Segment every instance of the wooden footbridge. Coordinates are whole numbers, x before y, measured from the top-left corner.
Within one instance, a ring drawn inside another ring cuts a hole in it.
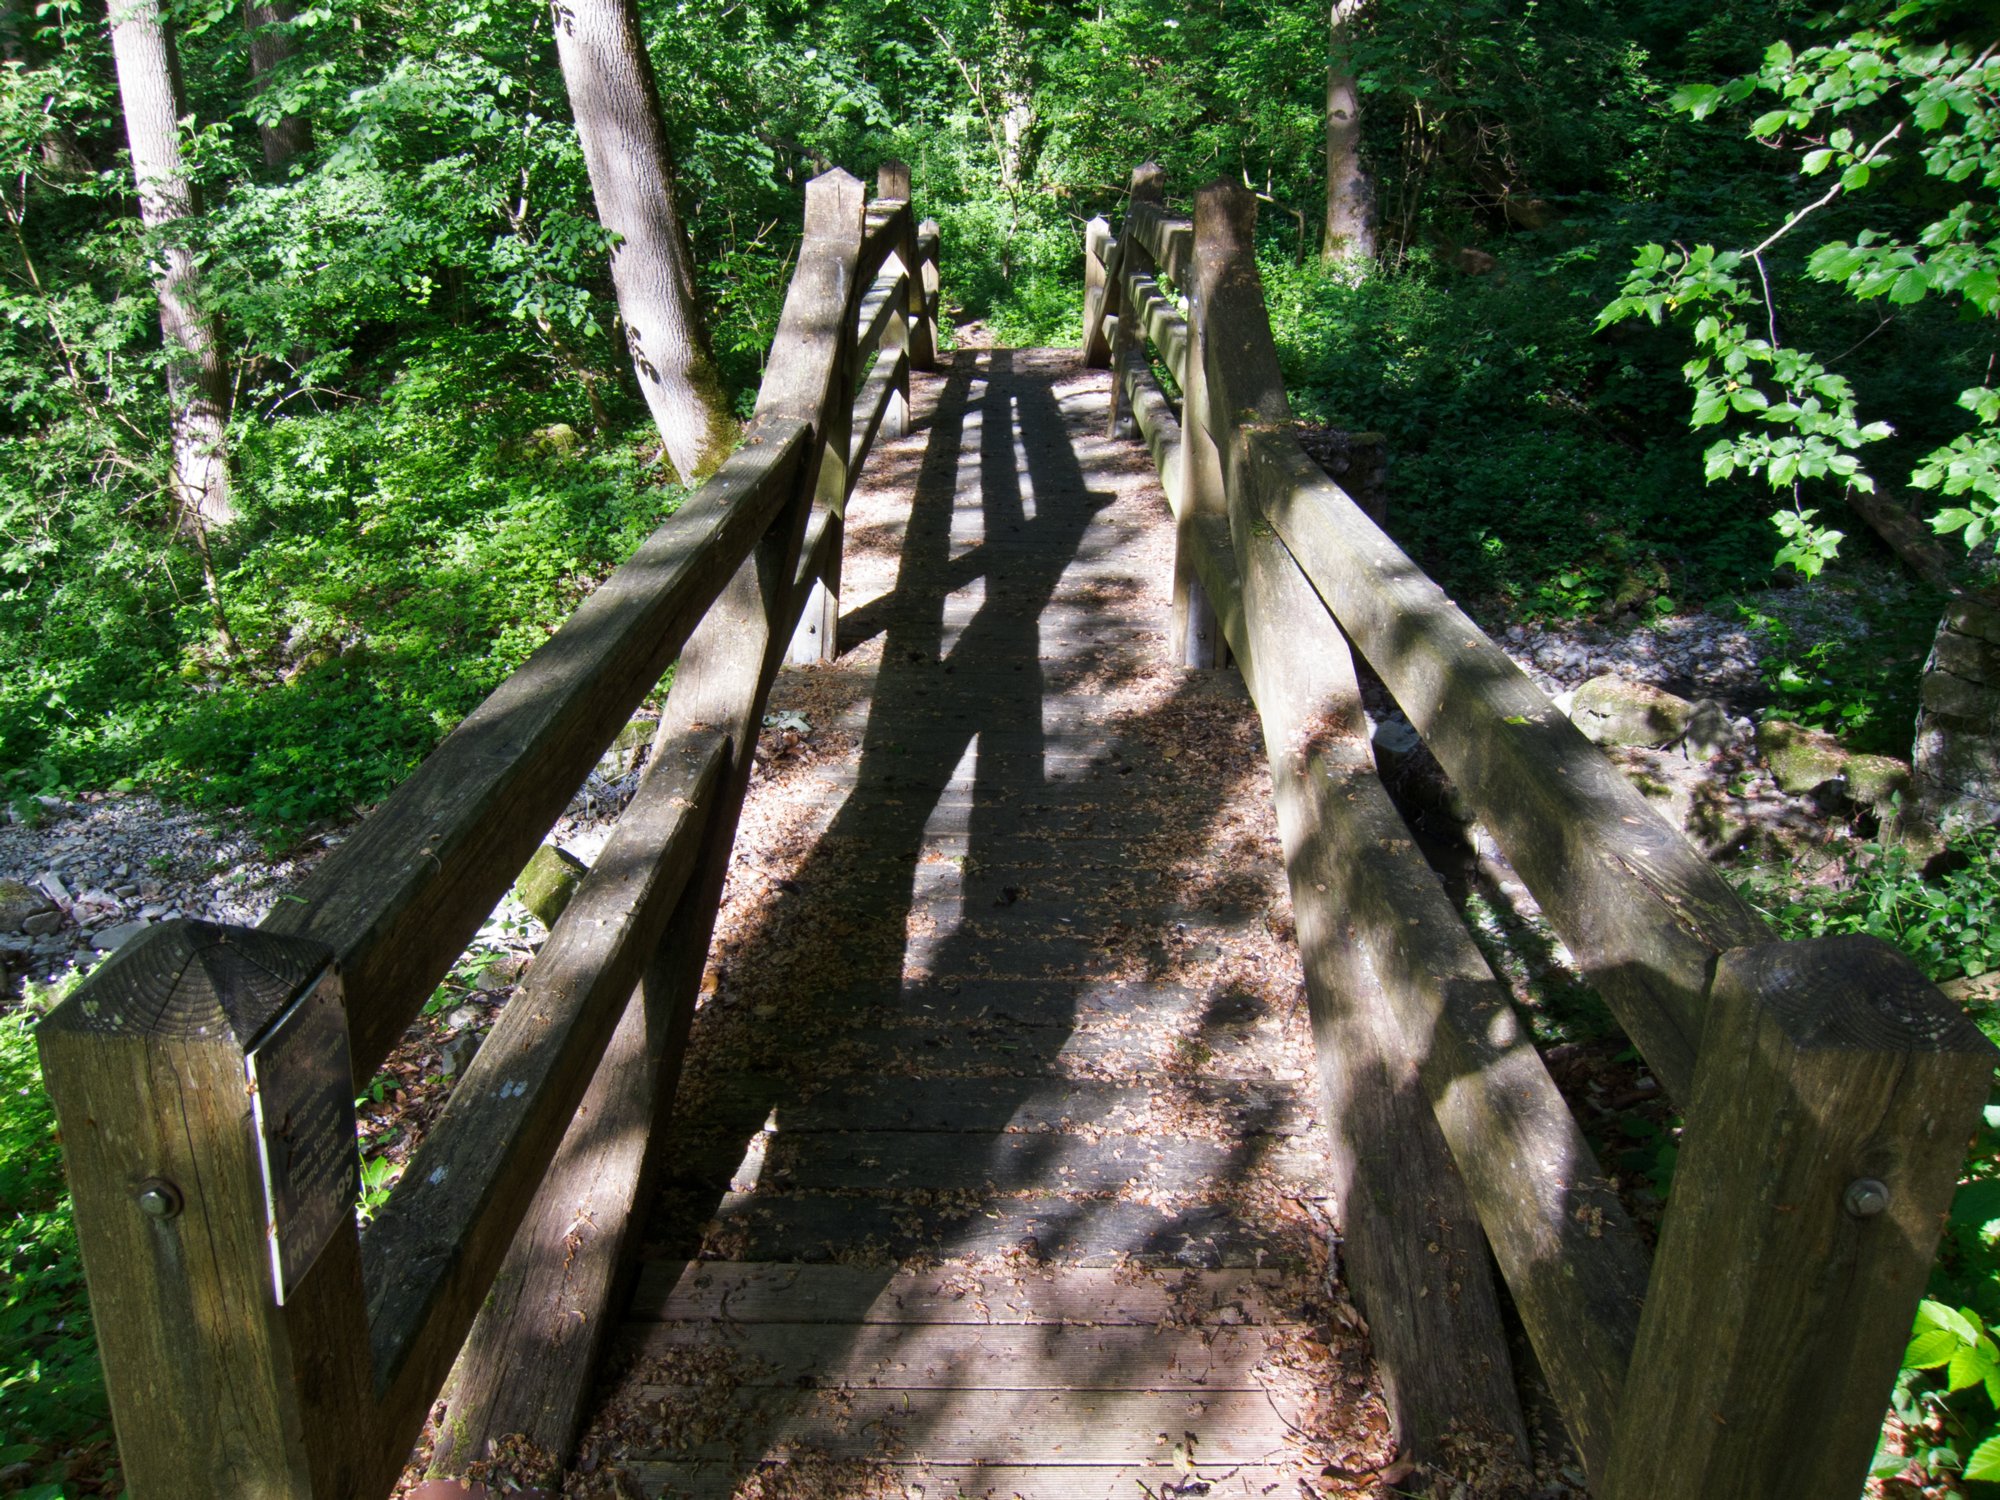
[[[872,201],[839,171],[809,186],[803,249],[744,446],[259,929],[167,923],[116,954],[41,1029],[131,1494],[371,1500],[414,1485],[413,1446],[444,1493],[566,1482],[565,1494],[1077,1500],[1586,1493],[1612,1500],[1843,1500],[1859,1486],[1994,1056],[1976,1030],[1894,953],[1865,939],[1783,943],[1294,442],[1250,243],[1255,201],[1224,182],[1178,218],[1141,168],[1120,226],[1089,226],[1084,351],[935,350],[939,246],[892,165]],[[1688,1120],[1659,1244],[1642,1238],[1374,772],[1351,647],[1413,722]],[[612,739],[671,666],[676,670],[641,789],[383,1208],[356,1224],[353,1093],[387,1055]]]

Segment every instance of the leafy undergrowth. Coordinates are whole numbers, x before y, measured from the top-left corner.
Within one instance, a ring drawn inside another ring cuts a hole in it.
[[[0,1016],[0,1155],[0,1491],[17,1492],[21,1500],[77,1500],[88,1495],[118,1495],[122,1488],[109,1426],[109,1413],[94,1341],[80,1258],[56,1136],[56,1119],[43,1089],[32,1025],[57,996],[38,989],[26,1007]]]
[[[170,559],[115,580],[83,560],[93,546],[117,553],[117,527],[78,524],[63,538],[77,565],[44,572],[45,585],[0,595],[0,792],[16,798],[139,782],[205,808],[234,809],[272,840],[380,800],[499,679],[541,644],[584,594],[679,503],[680,489],[657,485],[638,440],[586,443],[557,418],[560,402],[504,389],[509,364],[470,365],[459,363],[407,369],[375,406],[339,408],[258,429],[244,445],[246,517],[215,550],[224,610],[218,619],[198,578],[179,577]]]

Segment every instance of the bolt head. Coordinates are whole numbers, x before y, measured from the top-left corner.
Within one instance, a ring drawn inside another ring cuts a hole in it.
[[[1849,1183],[1843,1198],[1843,1205],[1849,1214],[1858,1218],[1874,1217],[1884,1213],[1890,1205],[1890,1189],[1880,1179],[1862,1178]]]
[[[162,1220],[172,1219],[182,1211],[184,1202],[181,1192],[173,1183],[159,1178],[152,1178],[141,1184],[135,1195],[139,1208],[149,1216]]]

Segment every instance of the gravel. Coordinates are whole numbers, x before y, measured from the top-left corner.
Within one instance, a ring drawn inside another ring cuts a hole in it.
[[[92,794],[72,803],[45,797],[32,823],[0,811],[0,881],[15,880],[38,892],[43,904],[12,931],[0,931],[0,1004],[18,998],[24,980],[50,985],[89,968],[151,924],[180,917],[255,927],[356,826],[352,823],[318,834],[283,854],[272,854],[236,819],[178,807],[143,793]],[[593,772],[552,833],[556,840],[589,860],[601,849],[617,816],[637,788],[637,773],[611,779]],[[517,941],[537,942],[545,933],[509,893],[487,926]]]

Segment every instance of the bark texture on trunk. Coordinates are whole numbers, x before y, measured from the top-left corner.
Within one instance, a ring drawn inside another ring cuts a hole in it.
[[[1336,0],[1331,9],[1326,97],[1326,216],[1321,258],[1328,262],[1354,262],[1372,260],[1376,254],[1373,186],[1361,158],[1361,114],[1360,95],[1352,57],[1352,29],[1366,0]]]
[[[1962,597],[1951,600],[1941,620],[1920,682],[1920,705],[1912,756],[1913,784],[1900,832],[1919,841],[1955,836],[2000,823],[2000,608],[1988,601]]]
[[[553,10],[559,58],[601,223],[620,238],[610,257],[613,283],[638,381],[660,432],[666,456],[683,481],[691,481],[725,454],[731,429],[699,316],[686,234],[675,203],[673,167],[656,80],[641,36],[635,0],[554,0]]]
[[[168,360],[169,392],[173,408],[173,487],[183,524],[211,527],[226,525],[235,518],[224,445],[231,389],[215,320],[200,307],[199,270],[191,252],[174,227],[193,217],[198,208],[177,132],[184,111],[177,62],[159,0],[110,0],[111,39],[143,223],[159,235],[156,287]]]
[[[297,14],[291,0],[243,0],[243,23],[248,34],[253,87],[261,94],[272,72],[299,53],[299,43],[288,27]],[[258,124],[265,163],[272,168],[282,167],[312,147],[313,135],[310,120],[303,115],[287,114],[271,124]]]

